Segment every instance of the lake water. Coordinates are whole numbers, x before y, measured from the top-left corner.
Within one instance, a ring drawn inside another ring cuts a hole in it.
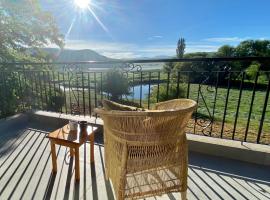
[[[127,97],[130,99],[140,99],[140,91],[142,87],[142,99],[147,98],[148,96],[149,89],[149,85],[145,84],[147,85],[141,85],[143,86],[137,85],[133,87],[130,87],[130,92],[132,94]],[[61,84],[60,88],[63,92],[64,90],[64,85],[63,87]],[[68,93],[69,89],[67,86],[65,89],[66,93],[67,91]],[[77,91],[77,88],[71,88],[71,90],[76,91]],[[80,91],[84,90],[82,88],[78,88],[79,92]],[[155,85],[150,85],[150,89],[151,88]],[[151,90],[150,91],[151,93]]]
[[[130,89],[130,91],[132,94],[128,96],[128,98],[133,99],[133,98],[136,99],[140,99],[140,93],[141,87],[142,89],[142,99],[146,98],[148,97],[149,89],[149,85],[142,85],[142,87],[140,85],[136,85],[135,87],[134,85],[134,90],[132,86]],[[151,88],[155,85],[150,85],[150,89]],[[150,91],[151,93],[151,90]]]

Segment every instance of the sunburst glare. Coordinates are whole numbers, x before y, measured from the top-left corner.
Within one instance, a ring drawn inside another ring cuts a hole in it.
[[[86,13],[84,12],[89,11],[93,17],[94,19],[101,27],[111,38],[113,36],[110,34],[108,29],[100,19],[97,15],[94,10],[95,7],[99,7],[92,1],[94,0],[73,0],[73,2],[75,6],[81,14],[82,13]],[[72,28],[74,21],[71,24],[71,25],[68,32],[70,32]]]
[[[90,5],[91,1],[89,0],[74,0],[74,4],[80,9],[87,9]]]

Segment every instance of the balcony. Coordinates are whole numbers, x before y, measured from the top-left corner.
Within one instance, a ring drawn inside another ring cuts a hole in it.
[[[93,112],[93,108],[99,106],[100,100],[109,96],[102,87],[106,79],[107,65],[116,65],[121,67],[124,76],[128,78],[131,94],[121,97],[124,102],[129,102],[145,108],[151,108],[155,102],[161,101],[162,95],[169,96],[175,88],[174,98],[187,97],[195,100],[200,104],[187,129],[190,150],[189,155],[188,199],[270,199],[269,150],[270,137],[269,104],[268,105],[270,83],[267,72],[263,71],[256,72],[254,77],[249,77],[246,71],[229,71],[229,65],[233,62],[247,62],[249,58],[241,59],[164,60],[148,61],[117,61],[113,63],[84,62],[80,63],[14,63],[5,64],[5,66],[12,66],[14,70],[1,71],[0,80],[1,107],[0,136],[0,184],[0,199],[114,199],[112,184],[104,179],[104,152],[102,131],[95,137],[95,164],[90,164],[90,145],[87,143],[80,148],[80,163],[81,179],[79,183],[74,182],[74,164],[67,148],[61,147],[57,148],[58,164],[58,172],[55,176],[51,172],[51,158],[49,142],[46,136],[49,132],[60,127],[70,119],[85,119],[102,127],[102,122]],[[168,62],[193,63],[197,62],[220,67],[220,71],[181,71],[175,72],[159,70],[143,70],[146,65],[157,65]],[[15,109],[9,109],[10,91],[17,86],[21,89],[17,91],[14,101]],[[180,199],[180,194],[173,193],[149,199]],[[43,70],[28,70],[34,65]],[[11,85],[10,80],[17,80]],[[58,70],[51,71],[52,66]],[[257,58],[262,63],[264,59]]]
[[[46,136],[49,132],[62,125],[64,121],[58,120],[40,120],[27,117],[27,115],[18,115],[10,119],[1,122],[1,137],[0,180],[1,184],[0,193],[1,199],[109,199],[114,199],[112,187],[109,182],[105,180],[104,173],[104,149],[102,139],[102,133],[97,134],[95,144],[95,164],[90,164],[90,146],[88,143],[80,148],[80,163],[81,179],[79,183],[75,183],[74,178],[74,164],[69,156],[69,150],[65,147],[60,147],[57,149],[58,163],[58,172],[55,177],[51,172],[51,167],[50,147],[49,142]],[[270,190],[269,186],[270,182],[269,167],[226,158],[199,153],[190,151],[189,156],[188,199],[270,199]],[[178,192],[149,199],[180,199]]]

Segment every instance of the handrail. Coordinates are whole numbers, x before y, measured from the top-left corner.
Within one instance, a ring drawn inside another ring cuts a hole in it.
[[[270,57],[212,57],[210,58],[180,58],[160,59],[132,59],[128,60],[120,59],[118,60],[114,59],[106,61],[87,61],[67,62],[1,62],[0,65],[38,65],[45,64],[43,65],[50,64],[100,64],[110,64],[131,63],[145,63],[174,62],[220,62],[225,61],[223,62],[238,61],[257,61],[261,62],[266,61],[270,61]]]

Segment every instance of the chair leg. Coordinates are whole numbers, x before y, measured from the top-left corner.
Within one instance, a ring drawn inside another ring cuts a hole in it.
[[[183,191],[185,192],[181,192],[181,200],[186,200],[187,198],[187,191]]]
[[[117,199],[120,200],[124,200],[125,194],[125,189],[126,179],[126,175],[125,170],[122,170],[121,174],[120,175],[120,181],[118,190],[117,194],[118,192]]]

